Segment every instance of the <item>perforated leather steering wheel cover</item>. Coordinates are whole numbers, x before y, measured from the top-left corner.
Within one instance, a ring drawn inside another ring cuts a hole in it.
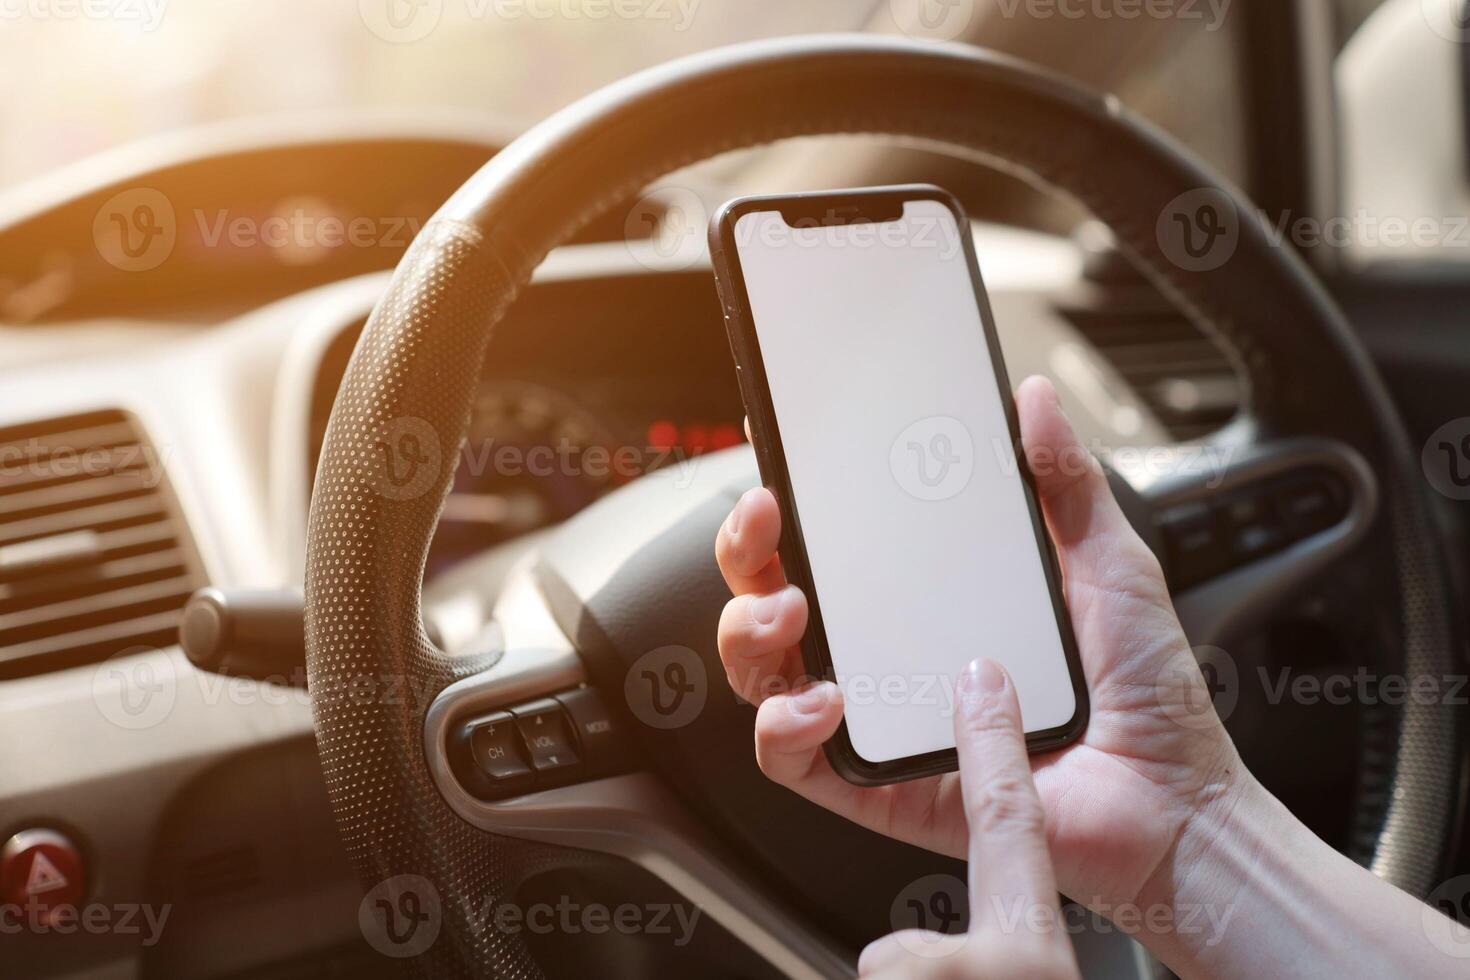
[[[513,143],[456,193],[413,244],[364,331],[333,409],[311,508],[307,582],[308,676],[313,687],[318,739],[332,803],[353,861],[368,883],[405,873],[426,875],[444,895],[444,936],[420,962],[436,972],[524,976],[535,971],[518,937],[476,930],[461,910],[507,892],[526,844],[486,836],[460,821],[432,788],[421,753],[422,721],[432,695],[453,680],[484,668],[485,659],[451,660],[432,647],[420,627],[419,598],[425,556],[468,424],[470,400],[492,329],[542,256],[606,208],[671,170],[723,151],[797,135],[868,132],[934,139],[1069,194],[1106,222],[1156,283],[1202,326],[1225,334],[1248,376],[1255,418],[1263,430],[1329,431],[1358,448],[1382,476],[1387,525],[1395,544],[1406,672],[1442,675],[1455,668],[1445,574],[1401,424],[1373,367],[1331,302],[1293,254],[1272,244],[1268,229],[1232,189],[1242,221],[1236,254],[1219,270],[1190,274],[1169,263],[1154,235],[1154,220],[1178,193],[1224,184],[1161,134],[1101,98],[1011,60],[971,49],[865,37],[828,37],[764,42],[707,53],[634,76],[571,106]],[[1439,869],[1458,796],[1456,722],[1445,706],[1404,705],[1373,868],[1393,882],[1422,895]],[[418,496],[384,493],[383,447],[407,428],[433,435],[440,471]],[[1273,364],[1314,364],[1318,399],[1300,397],[1305,388],[1277,385]],[[350,697],[340,694],[361,677],[379,692],[396,684],[412,697]]]

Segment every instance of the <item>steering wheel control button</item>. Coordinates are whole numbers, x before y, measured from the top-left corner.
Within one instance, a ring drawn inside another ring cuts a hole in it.
[[[1221,507],[1222,516],[1229,530],[1232,563],[1251,560],[1276,550],[1286,542],[1284,534],[1268,501],[1258,488],[1227,500]]]
[[[483,800],[501,799],[535,790],[555,787],[584,778],[600,778],[627,771],[633,766],[627,724],[609,709],[594,689],[582,688],[468,720],[453,729],[448,748],[451,765],[466,789]]]
[[[573,732],[561,704],[550,698],[514,708],[515,721],[529,753],[532,766],[543,780],[557,781],[574,776],[581,768],[581,759]]]
[[[477,725],[472,733],[471,746],[472,757],[479,770],[498,785],[504,786],[518,778],[530,774],[530,769],[522,757],[512,716],[503,712]]]
[[[581,688],[555,696],[568,715],[581,747],[588,778],[596,778],[624,771],[630,766],[629,735],[624,724],[610,711],[593,688]]]
[[[1166,544],[1170,578],[1179,586],[1195,583],[1216,573],[1222,567],[1221,540],[1215,513],[1206,504],[1187,504],[1172,509],[1161,516],[1159,522]]]
[[[19,918],[47,927],[61,908],[76,908],[87,894],[84,862],[80,851],[73,842],[61,833],[47,829],[27,829],[14,834],[0,850],[0,903],[19,910]]]
[[[456,747],[451,747],[461,779],[474,794],[482,798],[498,798],[517,794],[530,789],[534,781],[534,773],[528,762],[513,716],[507,712],[498,712],[468,721],[460,727]]]
[[[1292,534],[1301,537],[1326,529],[1340,521],[1346,514],[1346,493],[1339,482],[1326,476],[1294,478],[1283,482],[1274,493],[1275,506]]]
[[[1217,501],[1180,504],[1162,513],[1157,520],[1167,546],[1169,579],[1173,588],[1187,587],[1281,550],[1294,543],[1333,526],[1346,517],[1348,493],[1340,478],[1327,472],[1313,472],[1264,481],[1232,491],[1229,496]]]

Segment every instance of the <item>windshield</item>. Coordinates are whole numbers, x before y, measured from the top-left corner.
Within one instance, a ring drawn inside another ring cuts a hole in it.
[[[1158,16],[1136,17],[1135,0],[1060,5],[1051,0],[332,0],[0,0],[0,64],[26,83],[21,96],[0,101],[0,190],[140,137],[234,119],[290,114],[351,125],[351,114],[384,112],[417,117],[456,111],[484,121],[486,138],[503,139],[597,88],[643,68],[714,46],[791,34],[857,31],[984,45],[1065,74],[1096,91],[1113,92],[1132,109],[1159,124],[1238,183],[1249,186],[1242,17],[1228,0],[1174,0]],[[966,197],[976,218],[1065,232],[1079,215],[1017,182],[898,153],[881,139],[868,151],[847,143],[836,155],[817,145],[708,163],[742,192],[924,180],[938,181]]]
[[[199,123],[269,113],[331,109],[467,109],[529,124],[591,90],[638,69],[695,51],[744,40],[787,34],[862,29],[875,11],[875,0],[337,0],[327,3],[292,0],[0,0],[0,62],[11,80],[25,79],[24,97],[0,101],[5,139],[0,145],[0,186],[8,186],[84,156],[146,135]]]

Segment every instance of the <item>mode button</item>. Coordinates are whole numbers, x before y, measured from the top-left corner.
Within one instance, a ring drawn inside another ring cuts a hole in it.
[[[630,767],[629,736],[622,721],[610,712],[595,690],[585,687],[555,696],[565,708],[579,739],[589,778],[596,778],[624,771]]]

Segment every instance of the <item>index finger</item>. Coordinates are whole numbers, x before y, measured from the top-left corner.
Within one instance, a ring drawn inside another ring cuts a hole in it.
[[[972,931],[1013,932],[1018,928],[1032,928],[1044,912],[1051,914],[1045,921],[1057,924],[1058,902],[1056,881],[1045,837],[1045,815],[1032,778],[1015,690],[1004,670],[991,660],[981,659],[973,662],[959,680],[955,729],[964,808],[969,830],[969,867]],[[1053,941],[1061,935],[1052,928]]]

